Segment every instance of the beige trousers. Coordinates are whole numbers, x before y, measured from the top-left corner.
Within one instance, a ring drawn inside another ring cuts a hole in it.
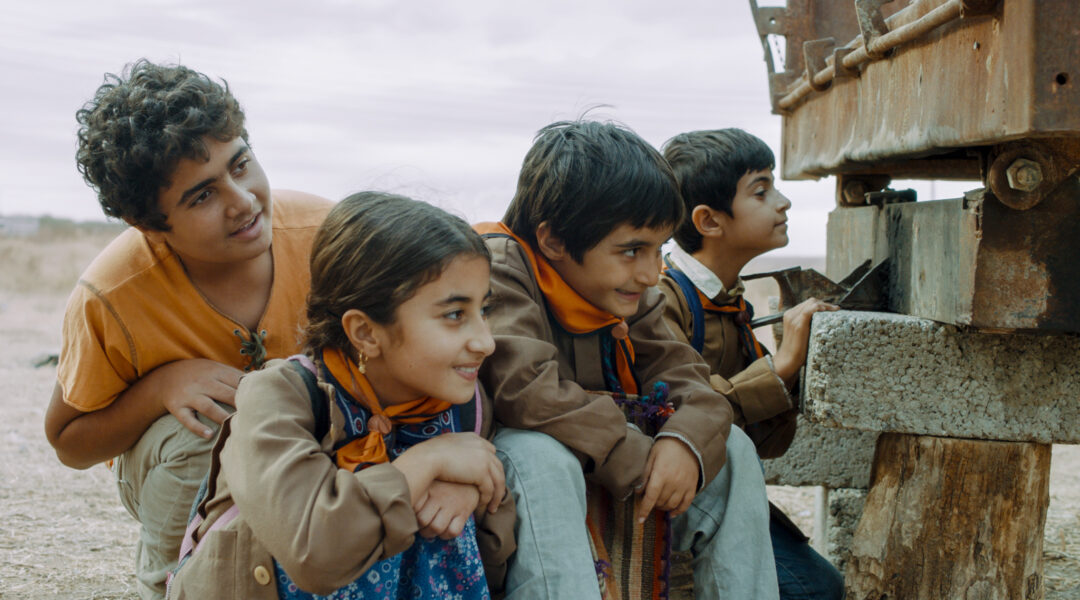
[[[201,438],[188,430],[170,413],[153,423],[134,446],[114,461],[113,470],[116,476],[121,501],[130,514],[142,525],[135,555],[138,594],[144,600],[159,600],[164,598],[167,573],[176,566],[180,546],[194,498],[209,467],[214,440]],[[219,426],[200,416],[203,422],[216,430]]]

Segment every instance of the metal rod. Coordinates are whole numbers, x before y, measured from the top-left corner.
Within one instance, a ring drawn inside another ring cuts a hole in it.
[[[751,320],[750,325],[752,329],[767,325],[770,325],[782,321],[786,311],[782,311],[782,312]]]
[[[872,40],[869,50],[864,46],[859,36],[846,46],[854,49],[842,59],[842,66],[848,69],[853,69],[862,64],[876,60],[870,55],[879,56],[898,46],[916,39],[944,24],[961,17],[962,0],[950,0],[919,18],[886,33]],[[796,88],[779,100],[777,106],[784,111],[794,105],[814,89],[805,73],[798,81]],[[835,79],[836,66],[830,63],[825,69],[813,75],[813,84],[821,87]]]

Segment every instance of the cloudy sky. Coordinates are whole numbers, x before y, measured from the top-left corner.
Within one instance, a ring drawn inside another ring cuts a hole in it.
[[[274,187],[298,189],[337,199],[360,189],[383,189],[415,196],[479,221],[499,218],[512,194],[518,168],[536,130],[551,121],[574,118],[600,104],[591,114],[624,122],[657,147],[676,132],[734,126],[752,131],[778,150],[781,119],[769,113],[765,62],[746,0],[598,0],[519,2],[503,0],[307,0],[303,2],[199,0],[9,0],[0,9],[0,214],[43,214],[85,220],[103,220],[96,198],[75,170],[75,112],[94,92],[105,72],[116,72],[137,57],[183,64],[226,80],[246,110],[252,144]],[[833,205],[833,182],[781,182],[781,190],[792,199],[790,246],[782,251],[794,255],[823,254],[826,215]]]

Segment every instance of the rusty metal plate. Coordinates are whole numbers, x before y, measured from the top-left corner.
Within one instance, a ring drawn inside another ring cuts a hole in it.
[[[1008,0],[995,3],[948,0],[916,0],[910,3],[894,2],[881,7],[903,6],[885,22],[890,30],[910,26],[925,17],[951,9],[950,20],[894,48],[885,57],[860,64],[857,77],[838,77],[824,91],[810,90],[783,114],[782,176],[789,179],[812,178],[840,173],[888,173],[906,177],[980,178],[980,153],[962,151],[1023,139],[1080,137],[1080,13],[1074,0]],[[784,90],[773,89],[774,100],[798,86],[797,76],[805,80],[803,42],[832,36],[841,44],[849,44],[856,12],[852,3],[827,0],[791,0],[784,14],[788,48],[787,82],[775,77],[777,85],[787,84]],[[836,31],[815,16],[826,11],[848,10],[851,16],[837,19]],[[935,156],[945,154],[948,165],[935,164]]]
[[[980,189],[961,199],[850,208],[841,207],[830,213],[828,225],[828,276],[841,276],[867,259],[890,261],[887,291],[889,311],[927,318],[946,323],[1000,331],[1029,330],[1080,332],[1080,247],[1080,178],[1070,177],[1041,203],[1023,212],[1007,207]]]

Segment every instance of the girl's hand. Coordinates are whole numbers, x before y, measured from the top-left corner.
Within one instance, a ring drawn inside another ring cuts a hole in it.
[[[838,310],[838,306],[813,298],[811,298],[785,311],[783,321],[783,335],[781,344],[773,361],[776,374],[789,386],[794,383],[796,375],[805,362],[807,354],[810,325],[814,313],[822,311],[833,311]]]
[[[426,538],[440,537],[441,539],[448,540],[455,538],[461,534],[468,519],[478,506],[480,497],[479,491],[473,486],[436,480],[428,487],[427,493],[414,508],[420,528],[419,533]]]
[[[411,490],[413,506],[417,506],[432,482],[436,479],[448,482],[472,485],[478,490],[480,498],[478,504],[486,506],[489,512],[495,513],[505,493],[505,479],[501,462],[497,459],[493,444],[473,433],[445,433],[412,447],[396,459],[393,464],[404,473]]]

